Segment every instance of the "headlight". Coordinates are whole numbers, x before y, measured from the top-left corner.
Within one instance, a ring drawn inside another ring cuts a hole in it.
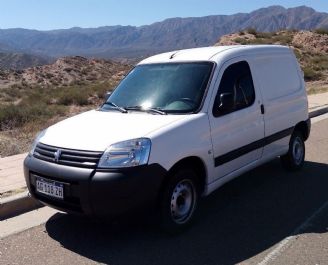
[[[36,137],[31,147],[29,154],[31,156],[33,156],[35,149],[39,141],[45,134],[46,130],[42,130],[44,131],[39,132]]]
[[[121,142],[113,144],[106,149],[106,150],[100,159],[98,167],[101,168],[115,168],[132,167],[147,164],[150,152],[151,147],[151,143],[150,139],[144,138],[138,138],[140,139],[135,139]]]

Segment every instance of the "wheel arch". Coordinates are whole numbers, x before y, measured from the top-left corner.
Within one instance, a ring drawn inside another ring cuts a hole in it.
[[[178,170],[185,167],[187,168],[191,168],[195,170],[197,174],[199,182],[198,182],[200,194],[202,194],[205,190],[206,185],[207,181],[207,171],[206,166],[203,160],[200,158],[196,156],[190,156],[182,159],[177,162],[168,170],[167,174],[162,183],[161,188],[162,189],[163,189],[170,178],[171,175]]]
[[[310,119],[306,121],[302,121],[295,125],[297,126],[294,127],[294,131],[299,131],[302,135],[304,137],[304,141],[306,141],[308,139],[310,132],[311,124]]]

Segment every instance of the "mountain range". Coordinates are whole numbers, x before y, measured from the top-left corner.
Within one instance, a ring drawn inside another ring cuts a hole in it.
[[[40,62],[36,59],[44,56],[56,58],[61,56],[74,55],[103,58],[139,58],[160,52],[178,49],[213,45],[223,35],[254,27],[257,31],[270,32],[282,29],[302,29],[306,30],[320,28],[328,28],[328,13],[318,12],[309,7],[303,6],[287,9],[281,6],[271,6],[256,10],[250,13],[240,13],[232,15],[217,15],[202,17],[178,18],[172,18],[152,24],[138,27],[132,26],[107,26],[96,28],[78,28],[44,31],[32,30],[19,28],[15,29],[0,29],[0,52],[19,54],[28,54],[34,58],[34,65]],[[16,68],[11,64],[0,63],[0,67],[8,67]]]

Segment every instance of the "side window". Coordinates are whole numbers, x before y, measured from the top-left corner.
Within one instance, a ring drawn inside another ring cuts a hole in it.
[[[247,107],[253,104],[255,100],[255,94],[253,81],[249,65],[246,61],[240,61],[242,62],[235,63],[227,67],[223,74],[216,97],[213,108],[213,115],[216,117],[230,113]],[[225,99],[223,102],[223,95]]]

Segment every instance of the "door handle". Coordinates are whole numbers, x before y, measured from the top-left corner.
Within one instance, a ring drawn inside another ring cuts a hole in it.
[[[260,107],[261,109],[261,114],[264,114],[265,112],[264,105],[262,103]]]

